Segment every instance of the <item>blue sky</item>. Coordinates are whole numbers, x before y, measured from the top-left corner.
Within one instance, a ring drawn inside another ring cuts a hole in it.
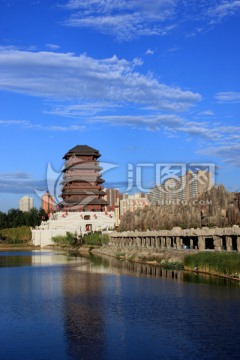
[[[137,164],[182,163],[212,163],[216,165],[216,182],[224,184],[229,191],[240,190],[240,147],[239,143],[240,133],[240,66],[240,1],[171,0],[57,0],[1,0],[0,5],[0,157],[0,211],[6,211],[12,207],[18,207],[19,198],[27,194],[34,197],[36,206],[40,205],[35,190],[44,191],[48,186],[47,179],[57,177],[63,165],[62,156],[71,148],[79,144],[86,144],[100,150],[103,163],[117,165],[114,169],[109,165],[103,175],[108,186],[121,186],[122,190],[126,190],[129,162],[136,169]],[[144,185],[146,189],[155,184],[154,166],[144,167]]]

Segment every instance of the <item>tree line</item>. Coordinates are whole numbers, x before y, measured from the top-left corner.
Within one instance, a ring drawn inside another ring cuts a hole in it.
[[[0,229],[14,228],[24,226],[34,227],[40,225],[42,220],[47,220],[48,216],[44,209],[40,209],[32,208],[29,212],[24,212],[18,209],[11,209],[6,213],[0,211]]]

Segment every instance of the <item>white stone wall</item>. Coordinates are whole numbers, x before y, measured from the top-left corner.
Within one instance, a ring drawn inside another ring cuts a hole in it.
[[[64,235],[68,232],[79,235],[83,235],[88,232],[86,229],[86,225],[91,225],[92,231],[96,231],[109,230],[113,229],[115,225],[115,216],[114,212],[106,212],[108,213],[100,212],[69,212],[68,214],[60,212],[54,214],[53,218],[46,222],[42,222],[40,226],[32,230],[32,241],[33,245],[37,245],[42,247],[53,244],[52,238],[53,236]],[[83,220],[85,216],[90,216],[90,219]]]

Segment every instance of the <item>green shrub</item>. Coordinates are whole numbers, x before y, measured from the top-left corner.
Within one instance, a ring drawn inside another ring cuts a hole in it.
[[[119,252],[118,254],[117,252],[115,256],[118,258],[123,257],[125,257],[125,253],[123,253]]]
[[[61,244],[72,245],[76,242],[76,238],[73,233],[67,232],[66,235],[61,235],[53,236],[52,238],[53,242],[60,245]]]
[[[83,244],[90,245],[101,246],[109,243],[109,238],[107,234],[103,234],[98,232],[93,232],[93,233],[85,235],[84,234],[83,240]]]

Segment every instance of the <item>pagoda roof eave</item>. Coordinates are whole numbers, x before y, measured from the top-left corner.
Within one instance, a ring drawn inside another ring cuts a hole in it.
[[[98,150],[94,149],[95,148],[90,147],[87,145],[78,145],[68,151],[63,157],[63,159],[66,159],[74,154],[76,155],[83,156],[93,156],[100,157],[101,155]]]

